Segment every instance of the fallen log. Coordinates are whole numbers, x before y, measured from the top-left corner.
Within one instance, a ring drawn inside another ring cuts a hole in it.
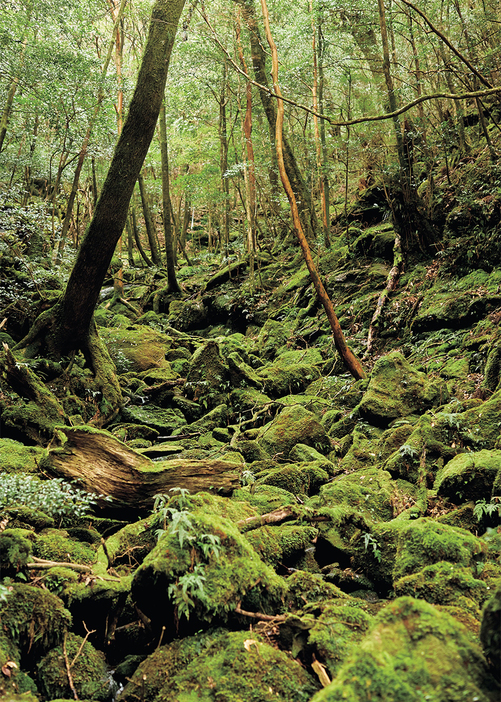
[[[155,495],[168,492],[171,488],[182,487],[193,493],[203,490],[214,490],[227,495],[239,485],[240,464],[217,459],[196,460],[190,459],[178,459],[153,461],[130,448],[108,432],[86,426],[74,427],[61,426],[56,430],[55,437],[42,462],[43,467],[51,474],[76,481],[85,489],[113,499],[109,507],[148,509],[153,505]]]

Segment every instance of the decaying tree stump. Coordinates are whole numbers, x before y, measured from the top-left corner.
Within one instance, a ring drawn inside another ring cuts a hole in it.
[[[204,490],[215,490],[221,493],[229,493],[239,485],[240,464],[217,459],[210,460],[174,459],[155,462],[131,449],[108,432],[82,426],[78,427],[59,427],[42,465],[52,474],[77,481],[85,489],[112,498],[111,506],[139,509],[151,508],[156,494],[168,492],[173,487],[185,488],[193,492]]]

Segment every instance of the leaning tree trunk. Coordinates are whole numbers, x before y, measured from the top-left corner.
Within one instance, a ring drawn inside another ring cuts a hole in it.
[[[156,0],[153,7],[148,37],[135,89],[124,126],[119,138],[93,217],[79,251],[64,294],[55,306],[38,317],[28,335],[17,346],[24,347],[37,340],[45,341],[48,354],[59,357],[81,350],[94,373],[102,379],[104,399],[108,401],[109,408],[104,415],[113,416],[121,396],[105,347],[100,340],[93,322],[93,315],[100,291],[116,247],[125,225],[130,199],[153,136],[164,93],[170,57],[179,19],[186,0]]]

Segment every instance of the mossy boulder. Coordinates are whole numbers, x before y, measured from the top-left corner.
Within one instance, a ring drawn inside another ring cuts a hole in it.
[[[157,407],[153,405],[129,405],[122,409],[121,417],[124,421],[136,424],[141,424],[155,429],[162,434],[170,435],[174,431],[186,427],[187,422],[182,412],[177,409],[165,408]]]
[[[268,513],[280,507],[290,505],[297,505],[297,501],[292,493],[279,487],[266,484],[256,484],[254,481],[250,486],[246,486],[234,491],[231,500],[245,501],[260,514]]]
[[[285,524],[278,526],[262,526],[247,533],[246,538],[264,562],[276,568],[279,564],[291,567],[295,566],[298,558],[308,548],[313,548],[312,543],[319,532],[315,527]]]
[[[180,331],[187,331],[195,329],[199,329],[206,325],[207,321],[207,309],[201,300],[174,300],[170,303],[168,321],[174,328]]]
[[[257,438],[262,448],[272,457],[278,455],[282,459],[286,458],[293,447],[298,443],[305,444],[313,447],[321,453],[325,454],[330,451],[331,446],[325,430],[316,416],[298,404],[290,407],[286,407],[277,415],[273,421],[263,427],[260,431]]]
[[[421,702],[426,699],[432,702],[458,702],[462,700],[476,700],[480,702],[494,702],[497,694],[479,646],[474,643],[465,627],[448,614],[425,602],[408,597],[401,597],[385,607],[377,616],[370,632],[341,667],[333,682],[313,697],[312,702],[336,702],[343,700],[350,702]]]
[[[398,579],[394,584],[394,589],[397,596],[409,595],[434,604],[458,606],[468,611],[478,618],[480,611],[480,607],[489,592],[486,583],[474,577],[471,569],[448,562],[441,561],[427,566],[418,572]]]
[[[12,591],[0,608],[0,621],[3,630],[10,639],[15,642],[22,655],[30,655],[36,659],[61,642],[71,623],[71,615],[64,607],[61,599],[49,591],[23,584],[13,584]]]
[[[345,504],[355,508],[362,513],[366,514],[370,519],[388,521],[394,517],[393,499],[399,489],[388,472],[375,468],[357,471],[353,473],[339,475],[327,484],[321,487],[319,495],[310,500],[309,505],[316,508],[331,507],[336,505]]]
[[[482,615],[480,634],[480,640],[485,654],[491,665],[491,670],[501,684],[501,585],[499,585],[487,602],[483,610]]]
[[[485,554],[487,550],[483,541],[464,529],[443,524],[427,517],[407,521],[395,519],[390,522],[374,524],[368,531],[370,536],[360,533],[354,536],[352,546],[354,550],[353,567],[373,578],[383,586],[390,587],[393,582],[405,576],[417,573],[427,566],[444,561],[468,568],[474,568],[476,564]]]
[[[229,370],[221,355],[217,341],[211,340],[196,350],[191,358],[189,371],[186,379],[185,392],[189,399],[197,401],[203,401],[205,407],[209,409],[216,406],[224,401],[230,386]]]
[[[2,473],[12,473],[16,472],[29,473],[35,473],[38,469],[38,464],[43,452],[43,448],[36,446],[26,446],[20,442],[12,439],[4,438],[0,438],[0,461]]]
[[[122,702],[133,702],[140,693],[144,702],[206,702],[222,700],[234,702],[247,702],[252,699],[261,702],[307,702],[315,690],[315,685],[303,667],[288,654],[273,647],[257,633],[246,631],[231,632],[219,630],[210,635],[191,637],[160,648],[141,664],[126,687],[121,697]]]
[[[258,369],[257,374],[261,381],[264,392],[274,398],[282,398],[291,394],[299,394],[314,380],[318,379],[321,375],[320,370],[316,365],[302,361],[292,361],[285,355],[278,357],[274,362],[262,368]]]
[[[130,329],[114,328],[102,328],[99,333],[106,345],[119,373],[138,372],[147,370],[151,368],[167,367],[168,363],[165,359],[165,353],[171,343],[169,337],[147,326],[135,325]]]
[[[30,558],[32,551],[31,535],[29,531],[21,529],[6,529],[0,533],[0,574],[3,578],[7,576],[13,577],[20,571],[25,569]]]
[[[148,616],[154,618],[155,626],[172,625],[174,616],[209,623],[216,615],[220,621],[227,618],[239,602],[251,598],[255,608],[280,608],[285,589],[284,583],[271,568],[263,563],[249,543],[229,519],[196,507],[193,512],[182,509],[173,513],[173,521],[160,537],[156,546],[146,557],[134,575],[132,583],[132,594],[140,609]]]
[[[70,538],[68,532],[64,530],[52,529],[46,529],[36,537],[33,546],[33,552],[35,556],[43,559],[62,562],[74,562],[82,564],[91,564],[95,562],[97,557],[96,550],[91,545],[83,543],[77,540]]]
[[[365,602],[351,598],[339,599],[322,603],[321,612],[315,621],[308,634],[308,645],[314,648],[317,658],[324,661],[330,676],[335,676],[350,654],[355,652],[360,642],[368,631],[373,621],[373,616],[367,611],[368,607]]]
[[[501,470],[501,450],[484,450],[460,454],[451,459],[437,474],[434,487],[439,495],[450,498],[454,503],[460,503],[466,499],[475,501],[483,499],[489,501],[494,483],[497,475]]]
[[[110,700],[112,696],[109,683],[106,660],[104,654],[94,648],[90,642],[77,635],[70,633],[65,638],[64,645],[57,646],[47,653],[39,662],[37,666],[37,676],[40,689],[47,699],[64,698],[70,699],[74,696],[69,682],[66,664],[66,659],[72,662],[71,672],[72,682],[79,699],[87,699],[99,702]]]
[[[256,473],[256,482],[260,485],[271,485],[286,490],[295,495],[300,496],[315,494],[322,485],[329,480],[329,474],[325,468],[325,461],[312,461],[295,464],[289,464],[266,470],[261,473]]]
[[[386,426],[392,421],[400,417],[417,413],[421,413],[433,406],[442,405],[448,398],[448,392],[444,384],[436,381],[431,381],[423,372],[416,371],[400,352],[396,351],[385,355],[377,361],[373,369],[368,387],[358,407],[361,414],[372,422]]]
[[[285,345],[292,331],[292,326],[268,318],[260,331],[256,343],[259,356],[266,359],[272,359],[277,353],[279,349]]]

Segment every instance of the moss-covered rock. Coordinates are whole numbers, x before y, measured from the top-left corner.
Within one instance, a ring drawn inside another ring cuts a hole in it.
[[[172,520],[166,531],[161,535],[157,544],[134,574],[132,585],[133,595],[141,610],[154,619],[155,626],[172,625],[174,615],[202,621],[210,621],[216,616],[223,620],[228,617],[240,601],[250,597],[255,599],[253,606],[258,608],[280,608],[285,589],[283,581],[267,566],[259,558],[249,543],[229,519],[206,511],[202,506],[191,511],[175,510],[172,514]]]
[[[466,499],[476,501],[481,499],[489,500],[496,477],[501,468],[501,450],[484,450],[460,454],[449,461],[437,474],[434,487],[438,494],[449,498],[456,503],[460,503]]]
[[[368,607],[365,602],[351,598],[345,598],[327,602],[322,605],[320,614],[309,631],[308,640],[308,645],[314,647],[316,657],[325,662],[326,666],[331,677],[335,676],[350,654],[356,652],[358,645],[368,631],[373,619],[372,615],[367,611]]]
[[[66,659],[72,662],[71,671],[72,682],[79,699],[89,699],[101,702],[111,699],[111,693],[104,654],[96,650],[89,641],[85,641],[82,637],[69,633],[65,638],[64,643],[52,649],[40,660],[37,666],[37,675],[40,688],[47,699],[64,698],[73,698],[73,691],[68,678]]]
[[[257,633],[245,631],[228,632],[219,630],[211,634],[189,637],[158,649],[140,665],[121,695],[122,702],[133,702],[140,693],[144,702],[187,702],[224,700],[228,702],[246,702],[253,700],[264,702],[275,700],[286,702],[306,702],[315,690],[315,686],[303,667],[287,654],[272,647]]]
[[[313,702],[337,702],[341,699],[350,702],[420,702],[425,699],[434,702],[456,702],[475,699],[479,702],[493,702],[497,693],[486,669],[486,665],[479,646],[475,645],[466,629],[448,614],[427,603],[408,597],[401,597],[383,609],[378,615],[370,632],[360,644],[359,648],[346,661],[332,683],[313,698]]]
[[[16,472],[31,473],[37,472],[38,464],[43,452],[43,448],[36,446],[26,446],[20,442],[12,439],[0,438],[0,460],[1,468],[3,473],[12,473]]]
[[[23,584],[15,584],[12,591],[0,608],[0,619],[3,631],[14,641],[22,654],[39,657],[62,640],[71,623],[71,615],[64,607],[61,599],[49,591]]]
[[[31,535],[28,530],[15,529],[6,529],[0,533],[0,574],[3,578],[7,576],[12,577],[17,573],[25,569],[32,553],[32,544],[30,539]]]
[[[151,405],[129,405],[122,409],[122,419],[126,422],[137,424],[142,424],[155,429],[162,434],[170,435],[173,431],[187,426],[187,422],[181,411],[176,409],[158,407]]]
[[[260,485],[271,485],[286,490],[295,495],[300,496],[315,494],[322,485],[329,480],[329,474],[324,467],[324,461],[313,461],[296,464],[289,464],[266,470],[261,473],[256,474],[256,482]]]
[[[169,365],[165,360],[165,353],[171,343],[169,337],[147,326],[135,325],[130,329],[116,328],[101,328],[100,335],[107,346],[111,357],[119,373],[137,372]]]
[[[257,347],[259,355],[266,359],[272,359],[277,353],[280,348],[285,345],[292,330],[291,326],[268,318],[260,331],[257,340]]]
[[[190,399],[197,401],[203,401],[204,406],[209,409],[223,403],[225,399],[230,386],[229,370],[221,355],[217,341],[211,340],[196,350],[191,359],[185,386],[185,392]]]
[[[474,577],[471,569],[448,562],[438,562],[424,568],[417,573],[399,578],[394,584],[394,589],[397,596],[409,595],[424,600],[433,604],[450,605],[458,606],[468,611],[478,618],[480,613],[480,607],[489,592],[486,583]]]
[[[284,524],[279,526],[262,526],[247,533],[246,538],[264,562],[276,568],[279,565],[294,566],[298,558],[312,543],[319,531],[314,527]]]
[[[394,515],[393,499],[399,488],[388,472],[375,468],[371,468],[344,475],[339,475],[327,484],[321,487],[319,495],[311,499],[309,505],[318,509],[343,504],[349,505],[364,513],[371,519],[387,521],[391,520]]]
[[[330,442],[324,428],[315,415],[299,405],[295,405],[283,409],[272,422],[264,426],[259,432],[258,440],[263,449],[272,457],[277,455],[282,459],[286,458],[293,447],[298,443],[305,444],[313,447],[321,453],[327,453],[330,449]]]
[[[487,602],[483,610],[482,615],[480,634],[480,640],[485,654],[491,665],[491,670],[501,684],[501,669],[500,665],[501,661],[501,585],[499,585]]]
[[[425,374],[414,369],[400,352],[395,351],[379,359],[374,366],[368,388],[359,405],[359,411],[366,417],[375,423],[387,425],[392,421],[400,417],[422,412],[431,407],[443,404],[448,398],[448,393],[444,384],[429,380]]]
[[[96,560],[96,549],[89,545],[70,538],[67,531],[55,529],[45,529],[42,533],[38,535],[33,544],[33,552],[35,556],[43,559],[62,562],[74,562],[82,564],[93,564]]]
[[[299,361],[291,362],[286,355],[278,357],[274,362],[256,372],[261,381],[265,393],[274,398],[282,398],[288,395],[301,393],[312,381],[318,379],[321,374],[319,368],[313,364]]]

